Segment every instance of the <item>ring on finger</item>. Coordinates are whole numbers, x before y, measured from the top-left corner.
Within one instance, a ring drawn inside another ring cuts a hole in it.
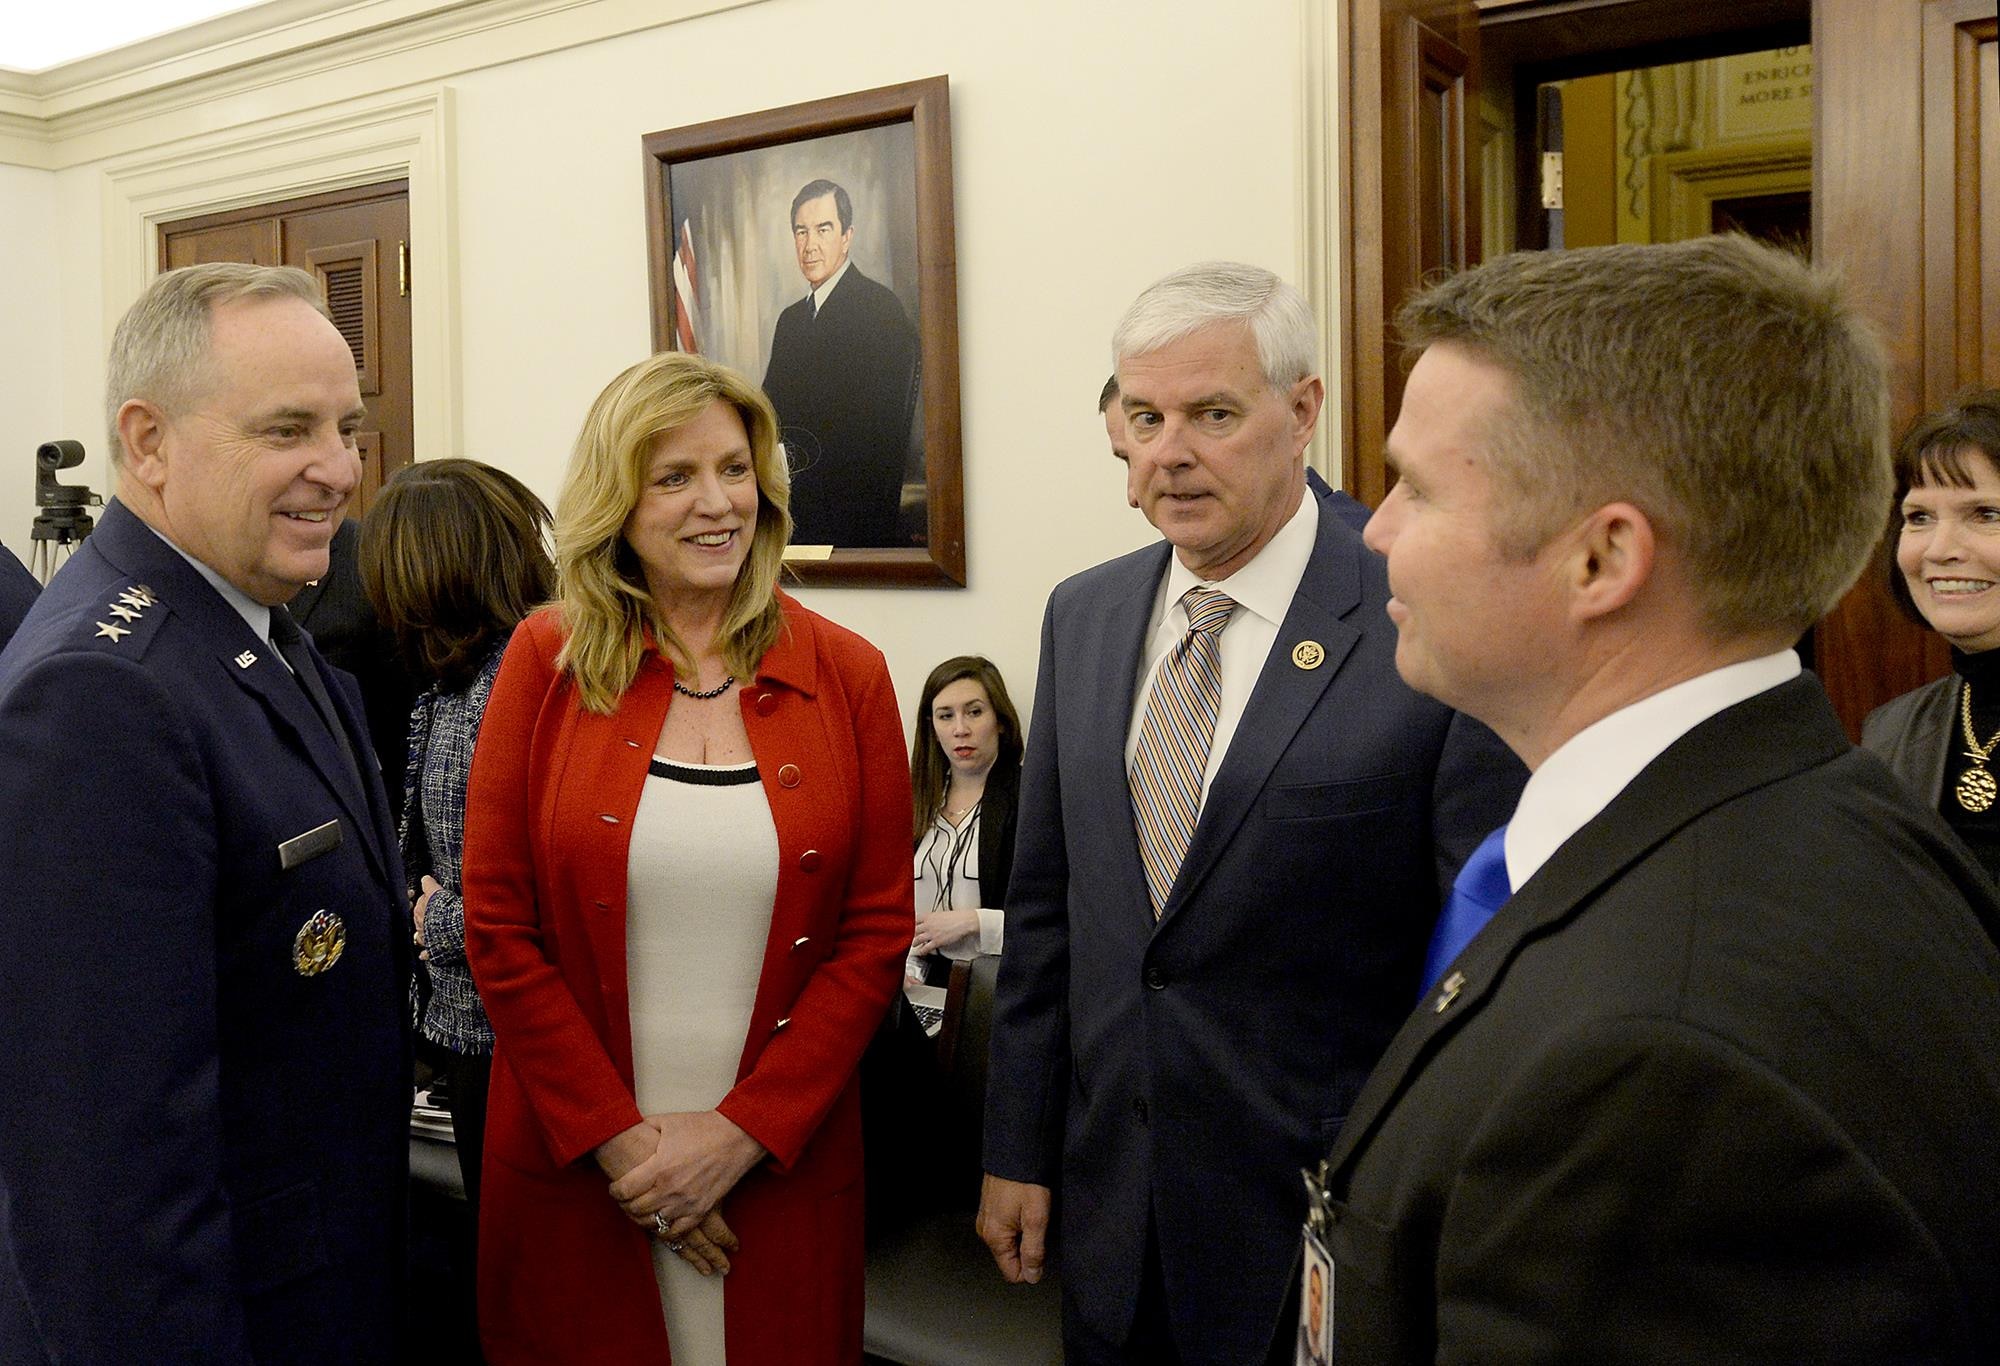
[[[663,1211],[657,1211],[653,1217],[654,1227],[657,1235],[664,1239],[668,1234],[669,1224]]]
[[[684,1252],[686,1244],[679,1241],[669,1241],[664,1245],[670,1252],[678,1254]]]

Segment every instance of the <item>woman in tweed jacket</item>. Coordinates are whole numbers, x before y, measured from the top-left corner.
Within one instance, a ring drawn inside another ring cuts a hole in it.
[[[467,787],[473,751],[486,701],[514,626],[554,593],[555,574],[544,543],[551,515],[541,501],[513,476],[475,461],[454,458],[423,462],[401,469],[379,496],[365,523],[360,553],[364,588],[415,677],[429,683],[412,710],[400,842],[429,989],[419,1023],[423,1051],[439,1064],[469,1208],[476,1218],[493,1035],[466,962],[460,877]]]

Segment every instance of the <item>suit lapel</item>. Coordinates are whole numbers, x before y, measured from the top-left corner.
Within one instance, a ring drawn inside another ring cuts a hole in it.
[[[1368,552],[1339,529],[1336,519],[1321,513],[1314,551],[1208,794],[1181,869],[1163,911],[1162,924],[1193,897],[1265,789],[1271,774],[1305,721],[1332,684],[1361,635],[1342,619],[1359,604],[1361,595],[1359,556]],[[1324,653],[1318,666],[1308,669],[1294,663],[1294,650],[1310,642]]]
[[[1139,849],[1124,751],[1137,690],[1137,680],[1155,596],[1167,567],[1168,545],[1162,542],[1117,564],[1118,579],[1087,599],[1086,608],[1060,645],[1069,657],[1062,676],[1071,682],[1062,695],[1078,699],[1084,719],[1063,738],[1082,749],[1074,770],[1084,776],[1075,786],[1079,809],[1065,818],[1076,821],[1078,829],[1104,832],[1116,884],[1130,891],[1132,904],[1150,922],[1151,914]]]
[[[269,641],[259,638],[239,613],[175,550],[128,510],[114,501],[91,540],[118,570],[146,583],[162,603],[188,624],[227,675],[259,702],[307,757],[360,834],[372,866],[385,883],[390,875],[382,816],[356,787],[337,746],[303,690]],[[358,756],[367,748],[366,729],[357,729],[338,687],[322,674],[346,722]]]
[[[1444,982],[1419,1001],[1366,1082],[1331,1152],[1330,1163],[1336,1172],[1353,1160],[1418,1072],[1458,1028],[1480,1010],[1518,951],[1559,930],[1604,888],[1690,822],[1747,791],[1834,759],[1849,747],[1818,682],[1808,674],[1746,700],[1701,723],[1652,761],[1600,814],[1571,836],[1506,904],[1472,942]]]

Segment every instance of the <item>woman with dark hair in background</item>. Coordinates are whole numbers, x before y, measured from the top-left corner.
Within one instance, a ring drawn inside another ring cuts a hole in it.
[[[1882,705],[1866,720],[1862,741],[1941,813],[1995,879],[2000,879],[2000,752],[2000,591],[2000,389],[1964,393],[1944,409],[1919,417],[1898,443],[1894,461],[1896,493],[1892,516],[1891,594],[1906,613],[1933,629],[1951,645],[1953,673]]]
[[[475,461],[450,457],[406,466],[384,487],[364,523],[359,553],[363,588],[412,675],[427,685],[412,709],[400,831],[401,856],[412,885],[416,938],[431,986],[419,1024],[424,1050],[445,1079],[444,1091],[469,1208],[476,1221],[493,1036],[466,962],[461,877],[466,795],[474,746],[490,689],[515,625],[555,594],[555,573],[544,542],[551,518],[543,502],[514,476]]]
[[[579,436],[556,513],[561,604],[522,625],[500,671],[474,763],[466,864],[471,958],[497,1034],[479,1262],[483,1341],[494,1366],[663,1362],[692,1366],[859,1366],[863,1309],[863,1202],[857,1062],[894,995],[912,927],[910,862],[902,838],[909,781],[892,686],[880,651],[777,590],[789,525],[787,476],[768,399],[739,374],[690,353],[663,353],[626,370],[594,402]]]
[[[949,658],[932,671],[923,688],[912,727],[911,753],[917,920],[906,977],[944,986],[951,962],[1003,951],[1003,906],[1012,862],[1023,738],[1019,719],[997,667],[980,655]]]

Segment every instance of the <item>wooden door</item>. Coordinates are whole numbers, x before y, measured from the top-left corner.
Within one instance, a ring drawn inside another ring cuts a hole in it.
[[[1874,320],[1891,354],[1894,429],[1970,384],[2000,385],[2000,87],[1996,87],[1996,22],[1992,0],[1814,0],[1814,39],[1817,92],[1814,258],[1842,269],[1859,304]],[[1871,708],[1946,671],[1950,659],[1942,640],[1898,615],[1884,587],[1885,561],[1818,628],[1818,666],[1843,720],[1854,735]]]
[[[1401,397],[1404,377],[1392,344],[1390,326],[1396,310],[1430,272],[1476,264],[1479,251],[1479,156],[1469,141],[1478,49],[1478,20],[1473,0],[1348,0],[1350,144],[1346,204],[1351,231],[1342,288],[1346,308],[1339,392],[1347,416],[1341,459],[1344,486],[1373,506],[1388,489],[1381,448]]]
[[[364,474],[347,515],[361,517],[386,478],[414,458],[407,181],[397,181],[198,217],[161,226],[162,269],[218,260],[293,265],[317,276],[334,321],[353,352],[369,421],[358,435]]]

